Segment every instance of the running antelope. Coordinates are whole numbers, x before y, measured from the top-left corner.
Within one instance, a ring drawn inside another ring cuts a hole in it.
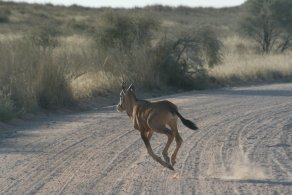
[[[173,167],[176,162],[176,157],[179,149],[183,141],[181,137],[178,132],[177,125],[177,119],[179,118],[185,126],[193,130],[198,130],[197,126],[192,122],[184,118],[178,111],[177,106],[170,102],[165,100],[165,101],[150,102],[145,100],[139,100],[136,98],[134,85],[132,84],[126,89],[124,82],[122,86],[122,90],[120,93],[120,101],[117,107],[117,111],[121,112],[125,111],[130,118],[132,122],[135,129],[139,130],[142,138],[146,146],[148,152],[151,157],[156,161],[165,167],[166,167],[174,171]],[[165,161],[164,161],[154,153],[150,144],[150,140],[154,131],[159,133],[166,134],[168,138],[166,145],[162,153]],[[176,142],[176,147],[171,157],[171,164],[168,154],[168,149],[174,138]]]

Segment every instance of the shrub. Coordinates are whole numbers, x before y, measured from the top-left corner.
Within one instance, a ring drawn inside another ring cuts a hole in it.
[[[208,64],[209,67],[212,67],[221,63],[223,59],[223,54],[222,52],[223,44],[219,39],[214,31],[209,28],[201,28],[196,34],[196,39],[200,40],[199,41],[200,46],[205,63]]]
[[[9,21],[9,19],[10,11],[8,10],[1,9],[0,12],[0,23],[8,23]]]
[[[9,121],[10,120],[15,117],[15,107],[14,103],[9,96],[9,95],[4,94],[1,90],[0,92],[0,121],[5,122]]]
[[[204,64],[209,62],[206,59],[206,55],[215,55],[215,57],[220,56],[217,52],[221,52],[221,47],[218,47],[214,53],[209,54],[210,51],[205,49],[210,45],[208,45],[212,40],[206,43],[204,39],[203,40],[200,33],[195,35],[192,37],[186,35],[176,39],[177,40],[171,40],[166,38],[160,41],[156,46],[150,53],[153,59],[152,72],[152,74],[159,78],[160,83],[164,83],[165,85],[170,86],[186,89],[196,88],[197,89],[201,89],[206,87],[208,78],[208,75],[204,65]],[[221,60],[217,60],[216,63],[217,63]]]
[[[28,37],[35,45],[40,46],[43,48],[53,48],[57,46],[58,46],[58,42],[57,35],[61,34],[60,33],[56,27],[56,26],[48,24],[44,24],[37,28],[32,30],[32,31]]]
[[[160,77],[164,79],[167,85],[183,88],[202,88],[206,87],[206,83],[208,79],[206,68],[204,65],[206,64],[211,67],[217,64],[221,63],[222,57],[222,48],[223,44],[217,37],[215,33],[208,29],[201,29],[191,34],[188,33],[181,36],[174,40],[165,40],[159,44],[155,53],[157,57],[158,70]]]
[[[147,44],[141,45],[137,42],[133,43],[130,48],[121,47],[119,48],[107,48],[104,52],[103,56],[105,56],[106,66],[103,66],[103,70],[112,74],[125,80],[149,87],[170,86],[186,89],[190,89],[194,87],[199,88],[204,88],[208,77],[205,65],[209,66],[213,66],[221,62],[222,58],[222,54],[221,50],[223,45],[214,32],[205,28],[197,31],[191,34],[186,34],[181,36],[176,39],[172,40],[166,36],[154,45]],[[99,49],[100,52],[103,49]]]
[[[155,57],[154,66],[153,72],[156,73],[158,78],[160,78],[161,82],[168,86],[171,86],[183,88],[190,88],[191,86],[192,81],[191,76],[192,75],[188,74],[188,69],[186,61],[182,60],[180,54],[177,50],[179,46],[177,42],[169,40],[161,40],[163,41],[159,42],[157,46],[153,52],[153,56]]]
[[[74,104],[73,95],[70,86],[70,79],[66,76],[67,71],[65,66],[60,64],[56,64],[52,61],[51,54],[45,54],[44,58],[49,58],[45,61],[43,61],[38,71],[39,77],[37,81],[36,95],[38,104],[41,108],[50,109],[54,109],[65,106],[71,106]]]
[[[104,24],[95,37],[99,45],[105,48],[119,48],[120,50],[124,50],[131,49],[135,46],[140,46],[145,44],[149,44],[153,34],[152,33],[157,29],[159,24],[155,19],[148,16],[142,16],[135,14],[116,13],[112,12],[108,12],[104,18]]]

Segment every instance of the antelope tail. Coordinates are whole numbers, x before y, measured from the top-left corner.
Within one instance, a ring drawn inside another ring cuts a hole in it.
[[[197,128],[196,124],[189,120],[184,118],[177,110],[175,113],[180,119],[185,126],[193,130],[198,130],[198,126]]]

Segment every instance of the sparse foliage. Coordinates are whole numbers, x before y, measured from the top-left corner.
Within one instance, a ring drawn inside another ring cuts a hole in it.
[[[126,49],[131,49],[135,46],[140,46],[145,44],[149,44],[149,42],[152,36],[154,31],[158,28],[159,24],[155,19],[148,16],[142,16],[135,14],[116,13],[110,12],[105,15],[103,28],[98,32],[96,38],[100,46],[102,46],[105,48],[113,48],[117,47],[121,50]]]
[[[272,51],[283,52],[288,49],[291,45],[292,36],[291,35],[291,30],[292,16],[291,12],[292,8],[292,2],[289,0],[248,0],[245,5],[246,9],[246,14],[242,22],[241,27],[244,33],[256,41],[259,46],[260,51],[266,55]]]
[[[209,67],[214,67],[214,66],[219,64],[222,63],[223,59],[223,55],[222,51],[223,47],[223,44],[219,39],[217,35],[214,31],[209,28],[202,28],[204,29],[200,29],[196,35],[199,40],[199,42],[203,57],[206,64],[208,64]]]
[[[40,46],[44,48],[53,48],[57,46],[58,44],[58,42],[57,35],[61,34],[60,33],[55,27],[55,26],[49,24],[45,24],[36,29],[33,29],[31,33],[30,31],[29,37],[34,44],[38,46]]]
[[[165,80],[168,85],[180,87],[185,88],[191,88],[195,86],[198,78],[202,81],[202,78],[207,79],[207,75],[206,71],[205,64],[211,67],[215,65],[220,63],[222,59],[222,42],[217,38],[216,34],[209,29],[201,29],[191,34],[185,34],[175,40],[162,40],[156,49],[155,53],[156,57],[157,69],[160,74],[159,76]]]

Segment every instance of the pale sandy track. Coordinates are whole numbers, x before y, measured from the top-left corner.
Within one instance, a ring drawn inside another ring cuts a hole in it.
[[[175,167],[175,171],[168,170],[152,160],[147,153],[138,132],[133,129],[127,116],[123,113],[117,113],[113,106],[84,113],[46,117],[21,123],[19,126],[0,132],[0,194],[7,194],[292,194],[292,84],[273,84],[259,86],[191,92],[165,97],[178,105],[181,113],[187,118],[194,120],[200,126],[200,131],[192,131],[179,124],[179,130],[184,140]],[[155,152],[160,155],[166,141],[166,136],[154,134],[151,142]]]

